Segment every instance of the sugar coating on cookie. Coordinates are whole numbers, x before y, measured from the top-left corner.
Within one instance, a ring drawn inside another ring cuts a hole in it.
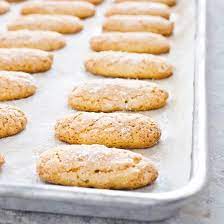
[[[9,11],[10,7],[9,3],[5,1],[0,1],[0,15],[4,14]]]
[[[103,29],[104,31],[125,32],[151,32],[161,34],[167,36],[171,35],[173,31],[174,26],[173,22],[158,16],[140,15],[134,16],[136,15],[115,15],[106,18],[103,24]]]
[[[104,52],[92,53],[86,58],[85,63],[85,67],[87,71],[95,75],[99,75],[108,77],[127,78],[152,79],[162,79],[171,76],[173,72],[173,67],[165,59],[161,57],[148,54],[142,54],[121,52],[109,51],[102,51]]]
[[[168,53],[170,49],[170,45],[168,40],[164,37],[161,35],[153,33],[145,32],[124,32],[126,33],[118,32],[110,32],[106,33],[103,33],[99,35],[92,37],[90,41],[90,45],[93,51],[121,51],[138,53],[142,53],[159,54]]]
[[[84,111],[101,112],[126,111],[142,111],[156,109],[164,107],[168,98],[168,93],[163,89],[157,85],[153,83],[149,83],[144,81],[131,80],[115,79],[107,79],[105,80],[99,80],[86,82],[75,87],[69,96],[68,103],[73,109]]]
[[[37,88],[34,79],[30,74],[22,72],[6,71],[0,71],[0,101],[14,100],[19,99],[25,98],[31,96],[35,93]]]
[[[154,145],[159,141],[161,134],[160,127],[159,129],[158,124],[148,117],[140,114],[116,113],[104,113],[82,112],[77,112],[74,114],[61,119],[56,123],[55,130],[55,134],[56,138],[64,142],[72,144],[101,144],[110,147],[123,148],[127,149],[142,148],[148,148]]]
[[[25,115],[21,110],[16,107],[8,105],[2,104],[0,104],[0,138],[2,138],[10,136],[17,134],[23,130],[25,129],[27,123],[27,119]]]
[[[45,51],[35,49],[21,48],[0,48],[0,70],[13,71],[19,71],[31,73],[35,73],[48,71],[51,67],[53,62],[53,55]]]
[[[64,34],[71,34],[79,32],[83,29],[83,25],[80,19],[73,16],[63,15],[42,15],[34,14],[32,15],[22,16],[13,21],[8,24],[8,30],[25,30],[23,29],[32,30],[36,30],[53,31]]]
[[[163,4],[158,3],[142,2],[123,2],[112,5],[109,9],[108,9],[105,15],[107,16],[118,15],[144,15],[159,16],[169,19],[170,15],[170,11],[169,7]]]
[[[11,31],[1,32],[0,35],[0,48],[31,48],[49,51],[51,51],[63,48],[66,44],[64,37],[60,34],[56,32],[48,31],[37,31],[23,30],[20,30],[16,31]]]
[[[165,4],[169,6],[173,6],[176,5],[176,0],[113,0],[117,3],[124,2],[150,2],[161,3]]]
[[[91,3],[95,5],[101,4],[104,0],[66,0],[66,1],[73,2],[80,1],[87,2]],[[50,1],[58,1],[56,2],[60,1],[64,1],[65,0],[47,0]]]
[[[110,148],[100,145],[62,145],[46,151],[41,154],[37,162],[37,173],[42,181],[55,184],[69,186],[89,187],[107,189],[136,189],[154,183],[158,176],[158,172],[154,165],[148,159],[139,154],[126,150]]]
[[[44,2],[38,1],[31,1],[33,2],[28,2],[23,5],[21,10],[21,14],[25,15],[34,14],[58,14],[74,16],[81,18],[85,18],[93,16],[95,13],[95,7],[91,3],[85,2],[79,2],[63,1],[59,1],[53,2],[55,1],[42,1]]]

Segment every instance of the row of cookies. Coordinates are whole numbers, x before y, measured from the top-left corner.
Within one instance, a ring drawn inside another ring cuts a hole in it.
[[[48,151],[41,155],[37,168],[38,173],[42,180],[52,183],[66,185],[71,185],[89,187],[121,189],[130,189],[144,186],[155,181],[158,174],[155,168],[151,165],[150,161],[138,154],[117,149],[111,149],[98,145],[87,146],[87,145],[63,147],[64,146]],[[63,141],[77,144],[93,144],[95,143],[107,145],[108,147],[127,148],[143,148],[151,146],[157,142],[160,136],[160,131],[157,125],[147,117],[142,115],[128,116],[122,113],[113,114],[82,113],[82,112],[61,120],[56,124],[56,137]],[[125,95],[125,102],[119,110],[124,110],[128,105],[126,101],[129,101],[130,105],[134,105],[135,97],[127,98],[131,93]],[[157,101],[152,97],[150,102],[147,103],[153,107],[160,107],[153,105]],[[146,135],[142,135],[144,131],[140,133],[142,126],[147,130]],[[156,95],[156,89],[151,88],[150,92]],[[136,94],[136,89],[132,88],[133,94]],[[104,128],[108,128],[108,132],[103,132]],[[136,100],[137,104],[139,95],[137,93]],[[142,95],[148,100],[143,91]],[[142,107],[146,106],[142,101]],[[64,167],[65,162],[67,166],[65,170]],[[116,85],[111,91],[117,88]],[[145,83],[142,82],[143,88]],[[81,97],[85,96],[85,92]],[[119,162],[119,166],[115,164]],[[54,164],[53,168],[50,164]],[[101,98],[101,93],[98,98]],[[123,103],[123,98],[120,102]]]
[[[31,77],[29,73],[34,73],[45,72],[51,68],[53,61],[53,54],[46,52],[62,48],[66,45],[65,40],[62,35],[54,31],[67,30],[69,31],[60,33],[70,33],[79,31],[82,29],[82,25],[75,16],[62,16],[57,14],[62,4],[54,2],[50,3],[56,10],[55,15],[51,17],[40,16],[40,21],[36,20],[36,17],[30,17],[32,21],[36,22],[37,26],[33,28],[32,23],[28,23],[28,27],[21,27],[13,28],[14,21],[7,26],[9,31],[1,33],[0,34],[0,101],[14,100],[28,97],[34,94],[37,88],[33,77]],[[19,109],[15,107],[1,104],[0,107],[0,125],[1,129],[0,138],[14,135],[24,130],[27,122],[25,114]],[[95,12],[94,8],[90,3],[77,1],[77,3],[63,2],[65,13],[74,13],[79,11],[81,17],[88,14],[90,15],[89,8],[93,16]],[[32,4],[27,3],[22,6],[21,14],[26,14],[30,6],[32,9]],[[14,111],[20,113],[24,123],[19,122],[17,115]],[[52,26],[46,26],[48,23],[52,17]],[[65,19],[72,20],[70,25]],[[72,6],[69,12],[68,4]],[[74,21],[78,21],[78,23],[74,23]],[[40,4],[36,2],[33,4]],[[48,31],[49,30],[55,30],[53,31]],[[59,7],[56,6],[57,3]]]
[[[34,2],[28,2],[22,5],[21,14],[25,15],[38,13],[36,18],[34,14],[29,17],[22,17],[9,24],[7,32],[0,33],[0,87],[0,101],[14,100],[28,97],[34,94],[37,88],[34,79],[27,73],[34,73],[45,72],[51,68],[53,61],[53,55],[45,51],[57,50],[64,47],[66,45],[65,40],[60,33],[71,33],[79,31],[82,29],[82,25],[77,17],[84,18],[95,15],[95,8],[91,3],[79,1],[73,2],[65,1],[59,2],[53,1],[46,2],[36,1]],[[1,105],[0,112],[0,119],[4,124],[0,138],[13,135],[21,131],[26,127],[16,128],[16,132],[8,132],[9,129],[13,129],[14,123],[4,121],[5,117],[7,121],[7,110],[18,109],[13,107]],[[25,20],[24,26],[20,24],[23,19]],[[53,14],[51,15],[41,15],[39,14]],[[94,1],[95,4],[100,1]]]
[[[19,19],[17,20],[17,25],[13,22],[8,25],[9,32],[0,33],[0,59],[1,57],[0,69],[8,71],[21,71],[30,73],[43,72],[49,70],[52,64],[53,59],[53,55],[41,51],[26,49],[24,48],[30,48],[48,51],[56,50],[64,47],[66,43],[62,35],[53,31],[46,31],[51,29],[45,25],[48,25],[52,21],[47,17],[30,17],[31,21],[36,22],[36,25],[28,22],[28,27],[17,26]],[[26,3],[22,6],[21,13],[24,14],[36,13],[40,14],[42,12],[48,14],[56,14],[52,17],[53,21],[52,26],[56,28],[54,30],[59,32],[67,28],[69,32],[81,30],[82,26],[75,26],[78,24],[66,24],[63,17],[57,14],[69,14],[83,18],[87,16],[94,15],[95,11],[91,3],[78,1],[74,2],[62,1],[64,2],[39,2],[35,1]],[[1,101],[17,99],[23,95],[21,93],[16,95],[12,88],[14,86],[15,78],[17,83],[24,84],[21,80],[21,73],[17,74],[14,72],[14,78],[10,77],[11,73],[9,72],[1,74],[2,87],[2,93],[3,91],[3,87],[8,90],[8,98],[5,94],[0,97]],[[26,74],[23,73],[23,79]],[[27,74],[27,79],[32,80],[29,78]]]
[[[120,112],[110,113],[116,111],[142,111],[156,109],[165,106],[169,94],[159,86],[145,81],[117,79],[98,79],[77,86],[69,96],[68,103],[75,110],[82,111],[58,120],[55,126],[55,135],[57,139],[73,145],[67,146],[60,146],[45,152],[40,156],[37,167],[37,172],[42,180],[49,183],[74,186],[116,189],[130,189],[142,187],[152,183],[157,179],[158,173],[157,169],[151,164],[150,160],[138,154],[123,149],[142,149],[151,147],[157,143],[161,136],[161,131],[157,123],[147,116]],[[127,17],[118,18],[117,26],[123,29],[118,32],[104,33],[92,38],[90,44],[92,50],[101,52],[92,54],[85,61],[86,70],[95,75],[99,75],[108,77],[152,79],[165,78],[172,75],[173,67],[162,58],[149,54],[157,54],[168,53],[170,49],[168,40],[160,34],[150,33],[155,31],[149,27],[154,25],[153,13],[165,17],[164,21],[170,17],[169,7],[160,4],[128,2],[112,6],[106,13],[107,17],[111,16],[115,13],[133,13],[131,18],[134,22],[129,24],[130,20],[125,24]],[[141,23],[143,19],[147,25],[143,30],[136,30],[136,24]],[[114,31],[107,28],[108,24],[107,19],[102,28],[107,31]],[[137,13],[152,13],[150,16],[141,17]],[[169,22],[172,28],[167,34],[172,34],[173,24]],[[112,20],[111,26],[116,26],[116,21]],[[65,161],[69,169],[63,169]],[[126,32],[128,25],[132,29]],[[124,18],[124,24],[120,23]],[[161,17],[155,18],[159,21]]]

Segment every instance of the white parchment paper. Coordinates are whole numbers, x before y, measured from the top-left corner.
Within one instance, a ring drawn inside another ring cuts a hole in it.
[[[89,79],[103,79],[86,73],[84,69],[83,62],[85,57],[90,51],[88,42],[91,36],[100,33],[105,10],[112,4],[112,1],[105,0],[103,4],[97,7],[97,13],[95,17],[84,20],[85,29],[79,34],[66,36],[67,43],[67,47],[61,50],[54,52],[55,58],[53,68],[48,72],[34,75],[38,86],[38,91],[34,96],[26,99],[8,102],[7,104],[18,106],[27,114],[28,120],[28,124],[26,130],[16,136],[0,139],[0,152],[6,156],[6,163],[0,173],[0,182],[9,183],[38,184],[45,184],[40,182],[35,172],[35,163],[37,158],[40,153],[56,145],[62,144],[54,138],[54,125],[56,120],[74,112],[67,105],[67,97],[70,92],[77,83]],[[168,79],[156,81],[158,83],[169,91],[170,97],[168,105],[162,109],[143,113],[153,118],[160,124],[162,131],[162,138],[159,144],[152,148],[144,150],[135,150],[138,152],[150,158],[158,167],[160,174],[158,181],[153,186],[142,189],[139,191],[164,192],[176,189],[184,186],[189,180],[191,165],[191,152],[193,97],[194,47],[195,25],[195,4],[193,0],[179,0],[177,6],[172,8],[173,15],[171,19],[175,21],[175,30],[174,34],[170,39],[172,47],[170,54],[164,55],[175,67],[174,75]],[[12,5],[12,9],[10,13],[0,17],[1,30],[5,30],[5,24],[16,17],[22,4]]]

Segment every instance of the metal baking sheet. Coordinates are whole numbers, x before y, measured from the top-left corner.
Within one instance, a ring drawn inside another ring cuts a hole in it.
[[[0,207],[7,209],[27,210],[69,214],[142,220],[159,220],[170,216],[197,193],[201,190],[206,178],[206,131],[205,64],[205,0],[179,0],[177,6],[172,8],[172,20],[176,22],[174,35],[170,38],[172,49],[169,55],[164,55],[175,67],[174,75],[167,79],[155,81],[169,91],[170,97],[168,105],[163,109],[142,113],[156,119],[162,128],[162,138],[159,144],[152,148],[144,150],[134,150],[148,157],[158,166],[160,174],[158,181],[152,186],[133,191],[122,191],[91,189],[74,187],[65,187],[41,183],[35,173],[35,165],[38,154],[56,145],[62,144],[54,138],[54,125],[57,119],[74,112],[67,105],[67,97],[69,93],[77,83],[90,79],[104,79],[86,73],[83,64],[84,59],[90,51],[88,42],[91,36],[99,34],[101,30],[104,12],[114,2],[106,0],[103,4],[97,7],[97,13],[95,17],[84,20],[85,29],[79,34],[66,36],[67,48],[54,52],[55,58],[53,67],[49,72],[34,75],[38,86],[38,90],[35,96],[26,99],[8,102],[7,104],[18,106],[28,115],[28,124],[26,130],[18,135],[0,140],[0,152],[6,156],[6,163],[0,172]],[[5,30],[5,24],[18,15],[21,4],[13,5],[11,12],[0,17],[1,30]]]

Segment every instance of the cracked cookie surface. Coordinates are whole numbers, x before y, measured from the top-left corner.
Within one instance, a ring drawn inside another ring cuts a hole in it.
[[[132,15],[115,15],[106,18],[103,24],[103,29],[104,31],[123,32],[151,32],[161,34],[167,36],[171,35],[173,31],[174,26],[173,22],[158,16]]]
[[[23,130],[25,129],[27,123],[27,119],[25,115],[21,110],[16,107],[8,105],[2,104],[0,104],[0,138],[2,138],[10,136],[17,134]]]
[[[114,1],[118,3],[123,2],[150,2],[161,3],[165,4],[169,6],[173,6],[176,5],[176,0],[116,0]]]
[[[139,154],[125,150],[110,148],[100,145],[69,145],[67,146],[59,146],[42,153],[37,163],[37,172],[41,180],[50,183],[69,186],[89,187],[109,189],[133,189],[143,187],[152,183],[158,178],[158,172],[157,170],[148,159]]]
[[[27,73],[19,72],[14,72],[8,71],[10,72],[4,71],[0,71],[0,101],[14,100],[28,97],[32,95],[36,92],[36,86],[33,77]]]
[[[56,32],[46,31],[35,31],[23,30],[20,30],[16,31],[9,31],[0,33],[0,48],[31,48],[49,51],[56,50],[64,47],[66,43],[65,44],[65,40],[62,35]]]
[[[20,71],[30,73],[35,73],[48,71],[51,67],[53,62],[53,54],[40,50],[36,49],[20,48],[0,48],[0,70],[13,71]]]
[[[123,3],[118,3],[111,6],[107,11],[105,15],[107,16],[118,15],[146,15],[159,16],[169,19],[170,15],[170,11],[169,7],[163,4],[158,3],[142,2],[121,2]]]
[[[168,93],[157,85],[143,81],[132,80],[112,79],[114,80],[107,79],[109,80],[100,80],[92,81],[81,84],[74,88],[72,92],[69,96],[68,103],[73,109],[84,111],[102,112],[125,111],[140,111],[156,109],[164,107],[168,98]]]
[[[173,68],[164,58],[148,54],[142,54],[122,52],[108,51],[104,51],[97,53],[92,53],[86,58],[85,63],[85,67],[87,71],[95,75],[99,75],[108,77],[127,78],[152,79],[162,79],[171,76],[173,72]]]
[[[127,149],[144,148],[148,148],[154,145],[159,141],[161,134],[160,128],[158,126],[153,120],[146,116],[139,114],[117,113],[104,113],[82,112],[77,112],[73,115],[71,115],[57,121],[55,128],[55,134],[56,138],[64,142],[72,144],[101,144],[110,147],[123,148]]]
[[[103,33],[99,35],[95,36],[90,39],[90,43],[92,50],[97,51],[120,51],[138,53],[144,53],[157,54],[168,53],[170,49],[170,45],[168,40],[164,37],[161,35],[153,33],[141,32],[134,32],[136,33],[129,32],[125,33],[119,32],[110,32],[108,33]]]
[[[83,29],[83,25],[80,19],[72,16],[64,15],[42,15],[34,14],[32,15],[22,16],[13,21],[8,24],[8,30],[25,30],[23,29],[32,30],[55,31],[56,32],[64,34],[71,34],[79,32]]]
[[[22,5],[21,14],[25,15],[34,14],[56,14],[61,15],[59,14],[66,15],[75,16],[81,18],[85,18],[93,16],[95,13],[95,8],[91,3],[78,1],[73,1],[75,2],[69,1],[55,1],[57,2],[51,1],[45,1],[41,2],[37,1],[32,1],[34,2],[28,2]]]

